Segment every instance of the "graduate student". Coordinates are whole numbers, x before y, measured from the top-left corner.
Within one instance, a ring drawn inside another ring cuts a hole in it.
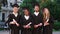
[[[35,4],[34,9],[34,13],[32,14],[33,16],[33,25],[34,29],[33,30],[33,34],[42,34],[42,31],[43,19],[42,15],[40,11],[40,7],[39,4]]]
[[[20,34],[32,34],[32,29],[31,31],[33,21],[32,17],[29,11],[29,8],[28,7],[24,7],[23,10],[24,16],[23,14],[21,18],[22,28],[21,32],[23,32]]]
[[[52,34],[52,32],[53,20],[52,16],[51,16],[49,11],[48,8],[44,8],[43,11],[43,17],[44,25],[43,30],[43,34]]]
[[[8,20],[5,22],[8,23],[9,27],[11,30],[11,34],[19,34],[19,30],[20,24],[20,15],[18,14],[19,6],[16,4],[13,5],[13,10],[12,14],[9,14],[8,16]]]

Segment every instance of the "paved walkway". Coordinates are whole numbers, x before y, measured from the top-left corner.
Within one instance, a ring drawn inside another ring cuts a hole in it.
[[[0,31],[0,34],[9,34],[9,31]]]
[[[0,31],[0,34],[9,34],[9,31]],[[60,31],[55,31],[57,32],[53,32],[53,34],[60,34]]]
[[[57,32],[53,32],[53,34],[60,34],[60,31],[55,31]]]

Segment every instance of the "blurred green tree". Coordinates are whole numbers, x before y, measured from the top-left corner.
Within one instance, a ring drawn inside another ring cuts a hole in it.
[[[25,7],[29,7],[31,13],[32,12],[34,11],[32,10],[34,6],[35,2],[36,3],[38,2],[35,0],[24,0],[22,4],[20,6],[21,8]]]
[[[41,10],[43,10],[41,9],[45,7],[49,9],[50,13],[53,17],[55,19],[54,28],[54,29],[58,30],[56,29],[60,29],[60,21],[59,23],[60,19],[60,0],[32,0],[34,1],[30,0],[24,0],[22,4],[20,6],[21,8],[25,7],[29,7],[29,8],[32,14],[33,12],[33,8],[35,3],[39,3],[40,5]],[[57,23],[56,21],[57,19]]]
[[[55,18],[53,19],[60,21],[60,5],[59,0],[32,0],[34,1],[30,0],[24,0],[22,4],[21,3],[20,7],[29,7],[30,11],[33,12],[32,8],[33,10],[33,6],[35,3],[39,3],[40,5],[41,10],[42,8],[47,7],[50,11],[51,15]]]

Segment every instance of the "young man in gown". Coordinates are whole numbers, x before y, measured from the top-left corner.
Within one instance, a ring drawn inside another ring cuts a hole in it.
[[[42,27],[43,23],[43,19],[42,15],[40,11],[40,7],[39,4],[35,4],[34,9],[34,13],[32,14],[33,16],[33,28],[34,26],[33,30],[33,34],[42,34],[42,29],[43,25]]]
[[[24,7],[23,9],[24,15],[22,15],[21,20],[22,28],[21,32],[23,33],[20,34],[32,34],[32,29],[31,31],[33,20],[33,19],[29,11],[29,8],[28,7]]]
[[[13,5],[13,10],[12,14],[9,14],[8,16],[8,20],[5,22],[8,23],[9,27],[11,31],[11,34],[19,34],[19,30],[20,24],[20,15],[18,14],[19,6],[16,4]]]

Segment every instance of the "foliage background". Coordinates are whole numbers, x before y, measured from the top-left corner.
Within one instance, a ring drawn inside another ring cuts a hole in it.
[[[50,11],[50,12],[54,19],[54,29],[56,30],[60,30],[60,4],[59,0],[24,0],[22,4],[20,6],[21,8],[25,7],[29,7],[31,13],[32,12],[33,14],[33,7],[35,3],[39,3],[40,5],[41,10],[42,8],[47,7]],[[21,12],[22,12],[22,11],[21,10]]]

